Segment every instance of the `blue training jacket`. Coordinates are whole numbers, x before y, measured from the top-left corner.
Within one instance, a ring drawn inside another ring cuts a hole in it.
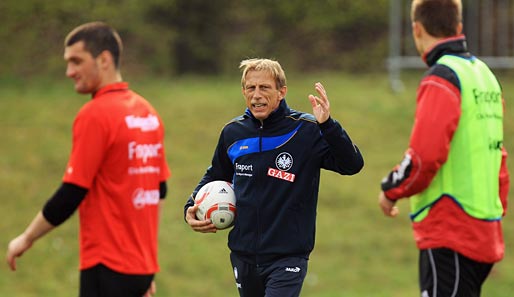
[[[322,124],[318,124],[313,115],[289,109],[284,98],[277,110],[261,123],[247,109],[245,114],[232,120],[223,128],[210,166],[192,194],[192,198],[204,184],[216,180],[225,180],[233,183],[236,196],[237,213],[234,225],[229,234],[228,243],[230,250],[249,263],[256,264],[266,264],[283,257],[295,256],[308,258],[314,246],[315,236],[316,211],[321,168],[347,175],[357,174],[365,164],[359,150],[339,123],[331,118]],[[184,212],[195,203],[190,197],[185,206]]]

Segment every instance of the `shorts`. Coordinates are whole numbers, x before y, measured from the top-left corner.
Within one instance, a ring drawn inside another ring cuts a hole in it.
[[[80,292],[79,297],[140,297],[144,295],[149,288],[154,277],[154,275],[134,275],[118,273],[101,264],[95,266],[81,271],[80,274]]]
[[[419,259],[419,282],[421,293],[421,297],[479,297],[481,292],[482,285],[493,267],[493,263],[483,263],[475,261],[447,248],[438,248],[432,249],[420,250]]]
[[[240,297],[295,297],[299,296],[307,272],[308,260],[304,258],[296,257],[288,257],[280,259],[267,265],[260,265],[250,264],[243,261],[232,252],[230,256],[236,283]]]

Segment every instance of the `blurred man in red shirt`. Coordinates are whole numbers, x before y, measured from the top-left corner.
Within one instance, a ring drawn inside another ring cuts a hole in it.
[[[92,99],[81,108],[74,121],[72,150],[61,186],[45,205],[24,232],[9,243],[7,254],[7,261],[12,270],[16,269],[15,259],[29,249],[35,241],[65,221],[78,207],[80,220],[80,297],[107,296],[150,296],[155,292],[154,276],[159,270],[157,259],[157,242],[160,200],[166,196],[166,181],[171,174],[166,162],[164,146],[164,127],[159,115],[149,102],[129,89],[128,84],[122,80],[119,61],[122,51],[122,42],[117,32],[105,23],[94,22],[78,26],[66,36],[64,58],[67,63],[66,75],[74,81],[75,90],[80,94],[92,94]]]

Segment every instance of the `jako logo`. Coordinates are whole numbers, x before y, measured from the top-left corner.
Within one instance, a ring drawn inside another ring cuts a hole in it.
[[[289,272],[293,272],[296,273],[300,272],[301,269],[298,267],[287,267],[286,266],[285,271]]]

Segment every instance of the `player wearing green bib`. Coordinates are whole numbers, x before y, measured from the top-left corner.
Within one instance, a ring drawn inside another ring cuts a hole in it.
[[[500,220],[503,213],[503,209],[499,196],[499,186],[497,174],[490,173],[500,171],[503,137],[503,107],[501,93],[501,89],[497,80],[487,66],[481,61],[473,57],[466,57],[450,55],[445,55],[438,59],[437,64],[445,65],[454,71],[461,84],[461,113],[458,126],[452,138],[447,160],[440,168],[427,189],[411,198],[412,219],[416,222],[420,222],[427,216],[431,206],[444,196],[450,197],[456,201],[468,215],[478,219],[489,220]]]
[[[481,61],[468,52],[465,37],[462,33],[462,3],[458,0],[413,0],[411,12],[414,42],[423,60],[429,67],[418,87],[415,120],[408,147],[402,162],[397,166],[382,180],[379,204],[385,215],[393,217],[400,213],[395,204],[398,199],[410,197],[412,225],[417,246],[420,251],[419,264],[419,277],[421,297],[442,296],[460,296],[467,297],[480,296],[481,288],[493,265],[504,257],[504,245],[501,220],[506,210],[509,185],[509,176],[506,165],[507,152],[503,146],[503,98],[500,84],[489,68]]]

